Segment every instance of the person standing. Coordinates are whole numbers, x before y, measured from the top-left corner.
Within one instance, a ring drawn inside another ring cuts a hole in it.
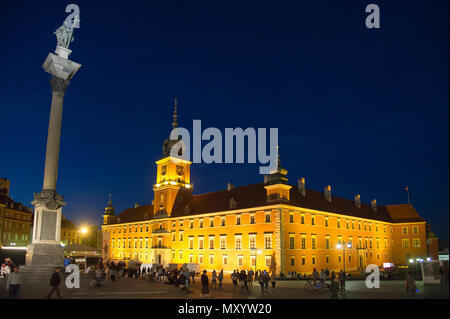
[[[339,285],[338,279],[335,274],[334,271],[331,275],[331,284],[330,286],[331,298],[336,299],[338,299]]]
[[[258,282],[261,288],[261,294],[265,293],[264,292],[264,286],[263,275],[260,271],[256,273],[255,277],[255,281],[259,281]]]
[[[56,268],[54,273],[53,273],[49,283],[52,288],[52,289],[46,298],[49,299],[53,293],[54,292],[56,291],[57,297],[58,299],[62,298],[60,296],[59,286],[61,281],[60,273],[59,275],[60,270],[59,266],[58,268]]]
[[[19,266],[14,266],[13,270],[7,277],[7,284],[6,286],[9,291],[9,298],[12,299],[17,299],[19,295],[21,285],[22,281],[22,277],[20,273],[19,272]]]
[[[201,297],[207,296],[206,297],[210,296],[209,295],[209,280],[207,275],[207,271],[205,270],[203,270],[203,273],[201,277],[201,286],[202,284]]]
[[[272,286],[272,288],[275,288],[276,281],[275,272],[273,271],[271,276],[270,279]]]
[[[406,288],[406,290],[410,296],[410,297],[415,298],[416,296],[416,290],[417,288],[415,280],[411,273],[412,272],[408,272],[406,276],[405,284]]]
[[[439,269],[440,280],[440,284],[443,285],[444,285],[445,281],[444,269],[442,265],[441,265]]]
[[[267,271],[268,270],[264,270],[263,275],[263,282],[265,286],[266,289],[268,289],[268,287],[270,279],[269,275]]]
[[[233,285],[233,290],[235,290],[237,285],[238,273],[237,275],[236,270],[234,270],[231,276],[232,281]]]
[[[222,269],[218,276],[219,284],[219,288],[223,288],[222,283],[224,275],[223,273],[223,269]]]
[[[215,270],[213,270],[212,274],[211,287],[212,290],[214,284],[214,288],[217,288],[217,282],[216,284],[217,278],[217,274]]]
[[[248,272],[248,283],[249,287],[252,287],[253,277],[254,273],[253,270],[250,269]]]

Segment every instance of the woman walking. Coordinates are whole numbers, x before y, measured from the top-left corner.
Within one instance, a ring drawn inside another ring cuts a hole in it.
[[[217,282],[216,284],[217,278],[217,274],[215,270],[213,270],[212,274],[211,287],[212,290],[214,284],[214,288],[217,288]]]
[[[202,288],[201,293],[201,297],[208,297],[209,295],[209,280],[207,276],[207,272],[208,271],[204,270],[202,275],[201,278],[201,282]]]
[[[405,284],[406,288],[406,290],[410,296],[410,297],[415,298],[416,298],[416,292],[417,288],[415,280],[411,273],[412,272],[408,272],[406,276]]]

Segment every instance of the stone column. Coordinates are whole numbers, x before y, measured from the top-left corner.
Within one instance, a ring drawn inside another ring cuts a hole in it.
[[[63,196],[56,192],[61,130],[63,105],[64,96],[71,79],[81,66],[81,65],[68,59],[71,50],[58,46],[56,50],[57,55],[50,53],[42,66],[46,72],[54,76],[50,79],[50,83],[52,90],[52,98],[47,141],[45,165],[43,188],[41,192],[34,194],[34,219],[32,237],[32,242],[27,249],[26,264],[35,268],[46,266],[51,267],[63,265],[64,249],[60,244],[61,218],[62,206],[65,205]]]
[[[43,189],[56,191],[56,185],[58,169],[60,142],[62,118],[64,96],[67,88],[70,83],[70,80],[66,80],[53,76],[50,81],[50,83],[52,90],[52,99],[47,142],[44,179]]]

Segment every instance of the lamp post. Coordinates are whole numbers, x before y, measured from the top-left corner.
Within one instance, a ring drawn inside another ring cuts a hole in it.
[[[347,242],[343,241],[342,244],[337,244],[337,248],[340,249],[342,248],[343,250],[343,268],[344,274],[346,274],[345,267],[345,249],[346,247],[350,249],[352,248],[352,246],[350,242]]]
[[[82,227],[80,230],[80,231],[82,235],[86,235],[88,232],[88,228],[86,227]],[[85,272],[87,268],[87,251],[85,251]]]

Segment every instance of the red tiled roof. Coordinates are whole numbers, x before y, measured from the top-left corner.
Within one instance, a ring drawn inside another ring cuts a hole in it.
[[[334,196],[333,195],[330,203],[325,197],[323,193],[312,190],[306,190],[306,196],[304,197],[300,194],[297,187],[293,186],[290,191],[290,201],[280,200],[267,202],[265,183],[259,183],[257,184],[248,185],[232,188],[230,191],[224,190],[197,195],[187,196],[183,195],[178,197],[173,209],[171,217],[179,217],[234,210],[237,209],[246,209],[283,203],[294,206],[333,213],[351,217],[355,217],[390,222],[419,221],[424,221],[417,213],[411,205],[400,205],[378,206],[376,212],[371,205],[361,203],[361,209],[355,205],[354,201]],[[128,208],[119,215],[120,221],[117,223],[123,223],[134,222],[153,219],[153,205],[147,205],[136,208]],[[231,198],[237,203],[234,208],[229,207]],[[147,213],[147,217],[143,216]]]
[[[116,222],[121,223],[128,223],[148,220],[152,219],[153,215],[153,205],[146,205],[135,208],[129,208],[125,210],[118,215],[119,220]]]
[[[411,204],[400,204],[398,205],[386,205],[386,207],[393,221],[397,223],[412,222],[422,222],[426,220],[422,219]]]

